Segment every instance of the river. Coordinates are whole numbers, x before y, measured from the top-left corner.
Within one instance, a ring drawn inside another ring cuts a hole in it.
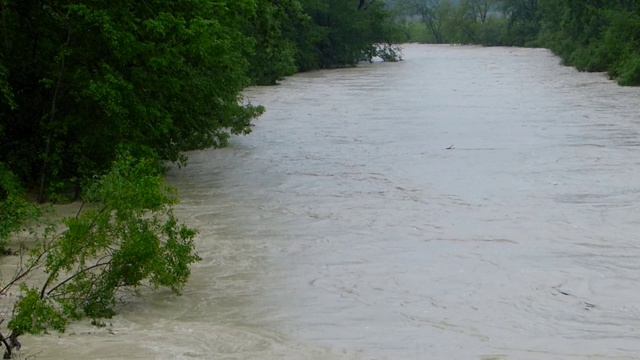
[[[355,68],[297,74],[277,86],[247,89],[247,100],[268,108],[250,136],[234,138],[227,149],[189,153],[189,166],[171,171],[167,180],[180,190],[179,217],[201,231],[196,244],[203,261],[194,266],[192,279],[180,297],[162,293],[130,301],[101,329],[84,322],[73,325],[67,334],[25,337],[23,353],[42,359],[377,359],[488,360],[527,359],[638,359],[640,347],[640,88],[621,88],[601,74],[580,73],[562,65],[549,51],[538,49],[406,45],[403,62],[366,64]]]

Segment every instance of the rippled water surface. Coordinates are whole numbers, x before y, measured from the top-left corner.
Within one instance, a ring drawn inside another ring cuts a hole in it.
[[[234,139],[228,149],[190,153],[190,166],[170,172],[168,180],[180,190],[179,217],[201,230],[197,245],[202,258],[181,298],[164,293],[129,302],[105,328],[94,328],[85,323],[74,325],[68,334],[25,339],[25,351],[40,358],[173,359],[632,359],[640,356],[640,89],[619,87],[600,74],[584,74],[563,66],[547,50],[413,45],[405,47],[403,62],[366,64],[357,68],[299,74],[274,87],[253,88],[246,91],[247,99],[268,108],[250,136]]]

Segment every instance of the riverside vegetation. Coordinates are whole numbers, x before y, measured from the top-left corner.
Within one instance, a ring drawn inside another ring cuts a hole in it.
[[[351,66],[377,56],[387,60],[397,60],[400,30],[382,1],[302,0],[188,0],[182,1],[0,0],[0,246],[5,254],[20,257],[12,278],[0,278],[0,295],[8,308],[1,316],[0,346],[4,347],[4,358],[11,358],[20,347],[19,336],[55,330],[63,332],[69,321],[90,317],[97,324],[115,314],[114,308],[121,296],[138,293],[140,289],[167,287],[178,294],[189,278],[189,266],[198,260],[193,241],[197,231],[179,222],[172,213],[175,191],[163,183],[164,161],[186,165],[185,150],[224,147],[232,134],[249,134],[252,123],[264,110],[262,106],[244,103],[240,91],[251,84],[273,84],[296,71]],[[51,223],[42,203],[79,200],[84,204],[76,216]]]
[[[403,20],[406,40],[433,43],[447,43],[543,47],[548,48],[561,57],[564,64],[573,66],[582,71],[606,72],[621,85],[640,85],[640,6],[640,2],[623,0],[418,0],[390,0],[388,1]]]

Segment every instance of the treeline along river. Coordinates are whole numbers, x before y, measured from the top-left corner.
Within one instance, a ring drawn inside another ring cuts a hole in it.
[[[189,153],[189,166],[171,171],[167,179],[180,190],[179,216],[200,231],[197,245],[201,258],[181,298],[162,293],[131,302],[104,329],[76,323],[65,335],[49,335],[32,342],[37,358],[228,359],[633,359],[640,353],[640,117],[640,88],[621,88],[601,74],[580,73],[562,65],[549,51],[537,49],[407,45],[403,62],[366,64],[355,68],[297,74],[276,86],[247,89],[247,100],[267,107],[251,136],[234,138],[226,149]]]

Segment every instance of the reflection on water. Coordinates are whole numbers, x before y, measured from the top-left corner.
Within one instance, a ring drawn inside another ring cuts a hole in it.
[[[407,45],[404,62],[367,64],[358,68],[300,74],[278,86],[248,89],[247,98],[268,108],[251,136],[235,139],[228,149],[191,153],[189,166],[168,175],[181,194],[180,216],[201,231],[197,244],[203,261],[195,267],[183,297],[161,294],[130,302],[106,328],[97,329],[81,323],[72,327],[70,335],[53,335],[25,340],[37,358],[254,359],[632,359],[640,352],[640,235],[640,148],[639,129],[640,89],[620,88],[600,74],[586,74],[558,65],[558,60],[546,50]]]

